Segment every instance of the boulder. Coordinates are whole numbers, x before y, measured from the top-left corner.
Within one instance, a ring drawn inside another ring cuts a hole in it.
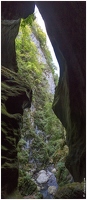
[[[46,173],[46,171],[44,170],[40,170],[42,171],[39,171],[38,175],[39,173],[39,175],[43,173],[47,174]]]
[[[54,195],[56,193],[57,189],[55,186],[49,186],[48,188],[48,192],[49,194],[53,194]]]
[[[39,173],[37,180],[37,181],[39,184],[46,183],[48,181],[49,177],[46,173],[46,171],[45,170],[41,170]]]
[[[40,191],[42,189],[38,186],[37,185],[37,190]]]
[[[54,173],[56,173],[56,169],[54,167],[51,172]]]

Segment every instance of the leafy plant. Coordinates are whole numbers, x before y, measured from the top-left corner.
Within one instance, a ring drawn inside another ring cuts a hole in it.
[[[61,151],[59,140],[64,137],[64,129],[61,123],[57,117],[55,115],[52,109],[52,104],[54,96],[54,95],[49,92],[49,86],[46,74],[48,74],[52,73],[56,83],[58,82],[57,77],[55,74],[55,70],[56,68],[52,60],[52,57],[50,52],[47,46],[46,40],[46,36],[45,34],[40,27],[35,21],[30,24],[29,23],[29,19],[25,20],[27,21],[22,20],[21,23],[18,36],[16,39],[16,49],[18,66],[19,70],[18,72],[21,77],[23,77],[23,81],[24,79],[26,83],[29,83],[32,89],[33,97],[32,99],[33,111],[29,110],[26,112],[24,112],[23,121],[23,127],[21,131],[22,136],[25,141],[29,140],[31,141],[30,148],[32,151],[32,158],[33,156],[35,162],[41,162],[43,166],[44,165],[48,162],[49,162],[49,157],[53,158],[54,160],[57,159],[57,152],[58,154],[57,148],[58,150],[59,148],[60,152],[59,158],[62,154],[62,149]],[[39,42],[47,63],[45,64],[38,60],[38,51],[37,46],[32,40],[32,32],[38,40]],[[24,149],[20,152],[19,150],[19,157],[20,161],[22,164],[26,164],[27,160],[27,152],[26,155]],[[39,134],[36,134],[35,129],[37,127],[39,131]],[[21,158],[22,155],[21,155],[23,150],[23,158],[22,156]],[[26,114],[30,112],[29,116]],[[23,162],[22,158],[23,159],[24,159],[24,163]],[[30,153],[29,151],[28,149],[28,153]]]
[[[37,185],[33,182],[35,181],[32,181],[30,176],[28,175],[26,175],[22,177],[19,177],[18,187],[20,192],[21,192],[22,195],[26,195],[26,196],[30,194],[31,194],[37,190]]]

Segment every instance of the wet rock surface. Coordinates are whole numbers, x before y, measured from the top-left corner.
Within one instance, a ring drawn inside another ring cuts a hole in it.
[[[17,145],[20,138],[20,127],[22,123],[23,105],[25,100],[27,102],[25,103],[31,104],[31,102],[29,98],[30,97],[26,95],[27,88],[29,92],[29,87],[26,87],[26,85],[20,77],[15,73],[4,67],[2,67],[2,112],[1,111],[2,115],[2,171],[1,169],[2,176],[1,180],[2,186],[2,198],[7,197],[4,195],[6,195],[13,191],[16,186],[17,188],[18,180],[18,169],[17,150]],[[4,190],[5,187],[5,192]]]
[[[48,188],[48,192],[49,194],[53,194],[54,195],[56,193],[57,189],[55,186],[49,186]]]
[[[58,186],[57,181],[55,175],[51,172],[53,168],[54,169],[52,165],[49,166],[45,169],[47,170],[42,170],[38,172],[40,173],[35,174],[36,184],[37,182],[37,187],[40,192],[43,196],[44,199],[53,199],[54,195],[58,188]]]
[[[37,182],[38,183],[42,184],[47,182],[49,178],[49,176],[46,172],[45,170],[41,170],[38,175]]]

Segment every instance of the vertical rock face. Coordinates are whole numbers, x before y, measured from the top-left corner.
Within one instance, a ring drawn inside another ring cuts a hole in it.
[[[38,61],[44,64],[48,64],[46,62],[46,59],[42,50],[41,51],[40,43],[37,39],[33,32],[32,31],[31,38],[32,40],[35,44],[37,48],[38,52]]]
[[[16,71],[17,73],[17,65],[16,61],[15,48],[15,39],[18,33],[19,26],[20,22],[19,18],[18,20],[2,20],[1,29],[1,35],[2,39],[1,52],[2,52],[1,55],[2,65],[6,67],[7,68],[11,69],[12,71]]]
[[[2,100],[2,135],[1,139],[2,151],[1,149],[2,158],[1,162],[2,166],[1,174],[2,174],[1,178],[2,188],[2,198],[6,198],[6,195],[10,193],[17,187],[18,177],[18,169],[17,150],[17,144],[20,138],[20,125],[22,124],[22,120],[23,108],[30,107],[31,105],[31,91],[30,89],[17,74],[9,70],[4,67],[2,67],[2,87],[1,85],[2,92],[2,96],[1,94]]]
[[[19,17],[16,15],[18,12],[18,6],[16,10],[14,6],[10,6],[9,1],[8,3],[4,2],[6,3],[5,6],[2,2],[2,23],[1,30],[2,28],[1,38],[1,62],[3,66],[2,67],[2,87],[1,85],[2,92],[1,96],[2,102],[2,135],[1,139],[2,151],[1,149],[2,158],[1,162],[2,166],[1,174],[2,174],[1,178],[2,190],[2,198],[7,198],[7,195],[14,191],[14,189],[16,189],[18,181],[18,169],[17,148],[17,144],[20,138],[20,126],[22,123],[22,119],[23,109],[31,106],[32,92],[29,86],[24,83],[21,79],[16,72],[17,72],[16,54],[15,51],[15,39],[17,35],[19,27],[20,21]],[[10,18],[15,12],[16,18],[14,19],[9,20],[9,16]],[[12,10],[13,10],[12,15],[10,15]],[[32,8],[31,7],[31,12],[33,12]],[[29,11],[30,7],[28,10]]]
[[[33,32],[32,32],[31,36],[31,40],[33,41],[37,48],[38,54],[38,61],[43,64],[44,64],[45,67],[46,65],[46,69],[43,70],[43,75],[46,79],[48,83],[48,93],[54,94],[55,92],[55,85],[53,75],[51,70],[47,63],[47,61],[44,54],[43,50],[41,48],[40,43]]]
[[[8,2],[4,1],[6,2],[3,1],[1,4],[2,19],[7,20],[14,20],[12,19],[16,20],[20,18],[24,18],[28,17],[28,15],[32,14],[34,11],[35,2],[29,1],[20,1],[22,2],[14,1],[10,1],[12,2],[6,1]]]
[[[47,31],[54,48],[54,50],[58,59],[60,67],[60,78],[58,86],[56,89],[55,97],[54,98],[53,109],[55,113],[59,118],[65,127],[67,132],[67,143],[69,147],[69,155],[67,158],[66,165],[69,170],[73,176],[75,181],[83,181],[85,174],[85,165],[86,167],[85,160],[85,133],[86,135],[85,129],[86,125],[85,121],[86,117],[85,113],[86,109],[85,102],[86,104],[86,99],[85,95],[86,93],[85,88],[86,84],[85,79],[85,72],[86,68],[85,61],[86,58],[85,53],[85,33],[86,35],[85,27],[86,29],[85,23],[85,19],[86,7],[85,2],[36,2],[37,5],[41,13],[46,25]]]

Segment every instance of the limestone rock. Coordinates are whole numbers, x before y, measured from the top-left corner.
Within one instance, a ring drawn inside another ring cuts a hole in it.
[[[69,155],[66,161],[66,166],[72,175],[75,181],[79,181],[79,182],[83,181],[83,180],[86,175],[86,136],[86,75],[86,44],[86,6],[85,2],[70,2],[72,1],[65,2],[61,1],[51,2],[47,2],[43,1],[43,6],[41,1],[37,1],[36,4],[46,23],[46,26],[49,37],[50,38],[56,55],[59,62],[60,70],[60,76],[57,88],[56,89],[54,98],[53,107],[54,112],[60,120],[66,129],[66,134],[67,142],[69,149]],[[70,11],[70,16],[68,11],[68,10]],[[46,13],[47,7],[48,9]],[[53,27],[52,25],[53,22]]]
[[[53,194],[54,195],[56,193],[57,189],[55,186],[49,186],[48,188],[48,192],[49,194]]]
[[[3,66],[1,72],[2,74],[2,177],[1,181],[2,185],[2,197],[5,198],[4,194],[5,195],[11,192],[17,187],[18,181],[18,170],[17,151],[17,144],[20,138],[20,125],[22,122],[23,106],[25,101],[26,102],[28,106],[31,102],[29,99],[29,96],[25,93],[29,91],[29,85],[28,87],[19,76],[15,73],[4,67]],[[4,190],[5,187],[5,192]],[[12,182],[13,180],[13,184]]]
[[[37,185],[37,190],[40,191],[40,187],[38,186]]]
[[[37,180],[38,183],[43,184],[41,183],[46,183],[48,181],[49,177],[46,173],[46,171],[45,170],[41,170],[39,173]]]
[[[2,41],[1,50],[2,54],[1,52],[2,65],[11,70],[17,72],[18,69],[16,60],[15,47],[14,43],[15,41],[16,35],[17,37],[20,22],[19,18],[18,20],[2,20],[2,26],[1,24],[2,28],[1,26],[2,34],[1,32],[2,36]]]
[[[54,173],[56,173],[56,169],[54,167],[51,172]]]
[[[32,40],[35,44],[38,50],[38,61],[44,63],[42,64],[46,64],[46,59],[42,50],[41,51],[40,43],[34,34],[35,33],[31,33],[31,38]]]
[[[46,171],[45,170],[41,170],[40,172],[39,170],[39,176],[41,173],[45,173],[46,175]]]
[[[54,94],[55,90],[55,85],[53,75],[51,71],[50,72],[50,68],[49,70],[46,69],[43,74],[43,75],[46,79],[48,83],[48,92],[52,94]],[[37,48],[38,52],[38,60],[39,62],[45,64],[43,65],[48,65],[44,54],[41,48],[40,43],[36,37],[34,33],[32,33],[31,36],[32,41],[34,42]],[[46,67],[49,68],[49,66]]]

